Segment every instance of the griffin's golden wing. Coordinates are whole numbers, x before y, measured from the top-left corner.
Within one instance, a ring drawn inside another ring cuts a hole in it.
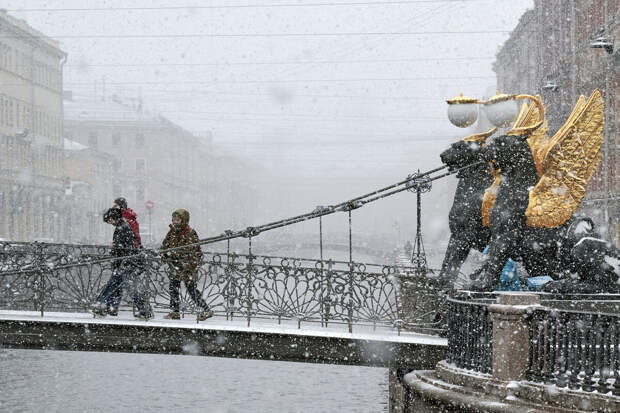
[[[533,131],[527,141],[530,147],[531,152],[534,160],[537,171],[539,176],[542,176],[544,172],[543,169],[543,161],[544,159],[541,155],[541,148],[543,148],[548,144],[550,140],[547,135],[548,127],[548,122],[546,118],[543,123],[538,129]]]
[[[541,149],[550,142],[547,134],[548,128],[548,120],[545,118],[542,125],[530,132],[532,126],[536,124],[540,119],[539,109],[534,103],[528,106],[525,102],[511,130],[506,133],[509,135],[520,135],[530,133],[530,136],[527,138],[539,177],[543,175],[543,170],[542,163],[544,158],[541,157]],[[540,95],[535,96],[541,103],[546,113],[546,109],[542,101]]]
[[[587,184],[594,173],[601,158],[601,148],[603,140],[604,116],[604,104],[599,91],[595,90],[587,101],[581,96],[567,121],[549,141],[538,149],[538,156],[541,157],[543,174],[536,186],[530,191],[528,207],[526,211],[526,222],[528,226],[546,228],[553,228],[563,225],[574,213],[580,205],[585,194]]]

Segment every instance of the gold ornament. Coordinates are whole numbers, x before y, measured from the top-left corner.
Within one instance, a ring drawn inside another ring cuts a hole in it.
[[[581,203],[585,195],[587,183],[593,175],[601,159],[601,148],[603,140],[604,116],[604,104],[599,91],[595,90],[587,101],[584,96],[580,97],[571,114],[565,123],[551,139],[539,145],[536,151],[536,158],[541,159],[542,175],[534,189],[530,191],[528,207],[526,211],[526,222],[528,226],[544,228],[553,228],[563,225],[574,213]]]
[[[492,135],[496,130],[497,132],[497,127],[493,127],[493,128],[485,132],[480,133],[471,135],[466,137],[462,139],[462,141],[467,142],[478,142],[483,146],[487,145],[486,144],[486,139]]]
[[[493,206],[496,199],[498,190],[501,182],[501,169],[492,169],[492,173],[495,178],[491,186],[486,189],[484,193],[482,205],[481,209],[482,221],[483,226],[488,227],[490,226],[490,217]]]

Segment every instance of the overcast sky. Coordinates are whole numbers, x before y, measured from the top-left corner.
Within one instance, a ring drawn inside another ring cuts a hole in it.
[[[69,58],[65,67],[65,88],[77,95],[92,94],[115,93],[126,98],[141,96],[146,107],[159,112],[193,132],[212,132],[217,147],[255,161],[265,172],[271,183],[260,190],[269,196],[286,191],[288,202],[265,210],[265,220],[313,209],[314,205],[334,203],[399,179],[414,171],[438,166],[440,151],[468,131],[458,130],[447,121],[445,100],[462,93],[478,98],[496,86],[491,66],[495,53],[533,0],[381,0],[262,0],[172,1],[6,0],[1,3],[14,16],[25,19],[31,26],[60,41]],[[369,212],[371,227],[389,230],[395,220],[412,233],[414,196],[402,195]],[[424,202],[437,224],[434,232],[445,232],[446,212],[451,203],[454,179],[438,184]]]

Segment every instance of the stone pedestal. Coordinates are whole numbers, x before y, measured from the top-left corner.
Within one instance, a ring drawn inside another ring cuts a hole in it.
[[[489,305],[488,310],[493,322],[492,375],[460,368],[453,364],[442,361],[437,364],[434,370],[418,370],[406,374],[403,379],[406,390],[402,412],[407,413],[491,412],[500,413],[548,413],[597,412],[614,413],[620,411],[620,397],[614,396],[610,393],[584,392],[579,389],[563,388],[524,380],[530,354],[530,340],[527,320],[524,318],[530,307],[539,305],[538,295],[531,293],[516,293],[509,292],[498,294],[497,303]]]
[[[389,388],[389,413],[405,413],[406,391],[403,381],[403,377],[406,372],[404,370],[396,368],[389,368],[389,374],[388,386]]]
[[[540,301],[535,293],[503,293],[498,296],[497,303],[489,306],[489,311],[493,321],[493,354],[492,359],[493,377],[498,380],[507,381],[524,379],[527,368],[530,349],[530,343],[528,325],[524,318],[528,306],[539,305]]]
[[[620,398],[610,394],[590,393],[538,383],[496,380],[493,376],[460,369],[442,360],[434,370],[420,370],[409,373],[403,379],[406,390],[403,413],[478,413],[482,412],[499,413],[567,413],[584,412],[617,413],[620,409]]]

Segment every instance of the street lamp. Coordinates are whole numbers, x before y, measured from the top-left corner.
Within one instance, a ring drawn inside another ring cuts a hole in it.
[[[609,37],[604,34],[604,31],[601,31],[597,36],[590,44],[590,48],[601,48],[605,50],[608,54],[612,54],[613,52],[613,43]]]
[[[497,127],[507,127],[515,120],[519,112],[519,107],[513,95],[498,93],[483,103],[484,110],[487,117],[492,124]]]
[[[515,128],[510,133],[519,132],[526,132],[534,130],[541,126],[544,121],[545,113],[545,109],[539,97],[535,97],[527,94],[502,94],[498,93],[483,103],[486,115],[491,123],[497,127],[506,127],[515,121],[519,113],[519,105],[516,101],[526,99],[531,100],[534,105],[538,108],[539,119],[534,125]]]
[[[448,112],[447,110],[448,117],[451,123],[458,127],[464,128],[470,126],[476,122],[478,115],[478,109],[477,104],[480,103],[478,100],[465,96],[462,93],[457,97],[446,101],[448,105]]]
[[[27,128],[26,128],[18,130],[15,134],[15,137],[25,139],[29,134],[29,129]]]
[[[544,120],[545,113],[545,109],[539,97],[535,97],[527,94],[503,94],[498,91],[496,95],[485,101],[481,101],[473,98],[466,97],[462,95],[453,99],[447,100],[448,105],[448,117],[453,124],[458,127],[467,127],[474,123],[477,117],[478,109],[476,104],[482,104],[486,115],[490,122],[497,128],[503,128],[508,126],[515,121],[519,113],[519,107],[517,100],[529,99],[538,109],[539,119],[534,125],[514,128],[509,133],[514,133],[529,132],[536,129],[541,126]]]
[[[552,80],[547,80],[545,84],[542,87],[542,89],[546,91],[550,91],[554,92],[558,90],[559,88],[559,87],[556,83],[551,81]]]
[[[148,199],[145,203],[145,208],[147,209],[148,213],[148,217],[149,237],[148,241],[150,245],[151,244],[153,243],[152,224],[152,214],[154,206],[154,202]]]

